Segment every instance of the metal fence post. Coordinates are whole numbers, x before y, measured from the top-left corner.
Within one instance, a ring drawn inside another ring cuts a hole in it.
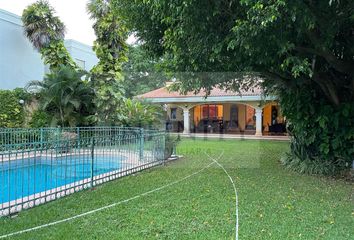
[[[43,128],[40,128],[40,146],[42,150],[43,146],[43,136],[44,138],[43,133]]]
[[[139,160],[142,161],[144,160],[144,129],[142,128],[140,128],[139,141],[140,139],[139,144]]]
[[[162,154],[163,164],[164,165],[166,164],[166,160],[167,160],[165,156],[166,146],[166,134],[167,133],[163,132],[162,137],[162,153],[159,154]]]
[[[90,185],[91,189],[93,187],[94,179],[94,150],[95,142],[94,137],[92,137],[91,152],[91,165],[90,163],[91,167],[90,180]]]
[[[78,126],[76,132],[77,130],[77,147],[79,150],[80,146],[80,129]]]

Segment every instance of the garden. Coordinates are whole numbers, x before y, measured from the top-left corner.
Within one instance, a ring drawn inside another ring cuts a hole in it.
[[[238,239],[348,239],[354,235],[353,225],[354,107],[354,60],[353,10],[350,1],[196,1],[171,1],[92,0],[87,3],[87,11],[92,20],[96,38],[92,46],[99,62],[91,69],[85,72],[71,57],[64,44],[65,26],[47,1],[39,0],[24,9],[22,16],[24,34],[49,68],[44,78],[30,81],[24,89],[0,90],[0,174],[1,199],[0,238],[27,239]],[[203,139],[183,138],[165,133],[165,115],[163,107],[138,100],[135,96],[163,86],[167,79],[176,79],[175,83],[169,89],[183,93],[205,91],[207,96],[215,85],[226,90],[236,91],[260,88],[265,96],[275,96],[282,108],[290,141]],[[128,45],[126,39],[133,35],[137,40],[137,45]],[[49,182],[48,176],[60,177],[61,181]],[[10,182],[17,186],[11,189]]]
[[[345,181],[325,177],[307,176],[284,169],[279,162],[284,153],[289,150],[288,142],[245,140],[204,140],[182,139],[177,148],[177,153],[185,157],[177,161],[98,186],[93,189],[74,194],[50,203],[22,212],[16,217],[0,219],[0,236],[47,224],[45,227],[16,235],[8,239],[35,239],[39,238],[52,239],[214,239],[233,239],[235,235],[235,194],[228,176],[212,159],[217,160],[227,171],[234,180],[238,194],[239,239],[349,239],[354,234],[352,226],[353,215],[352,210],[352,185]],[[84,213],[89,214],[73,218]],[[194,173],[190,178],[184,178]],[[63,222],[59,221],[74,218]],[[51,226],[52,222],[58,222]]]

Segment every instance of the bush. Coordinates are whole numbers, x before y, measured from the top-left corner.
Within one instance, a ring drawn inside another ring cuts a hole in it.
[[[328,103],[328,101],[313,88],[309,87],[300,87],[296,90],[292,90],[287,92],[279,93],[281,97],[280,102],[282,106],[283,112],[287,119],[289,132],[291,136],[291,152],[281,161],[289,168],[303,173],[333,175],[350,169],[354,158],[354,104],[343,102],[338,106],[334,106]]]
[[[42,110],[37,110],[35,111],[34,111],[29,122],[29,127],[33,128],[37,128],[48,127],[50,124],[50,117],[48,113]]]
[[[12,128],[17,127],[22,127],[24,120],[25,116],[24,111],[24,106],[20,104],[20,100],[27,100],[28,95],[23,89],[17,88],[18,89],[10,90],[0,90],[0,97],[1,101],[0,108],[0,127]]]
[[[51,119],[50,124],[55,126],[59,125],[63,127],[68,126],[72,127],[77,126],[85,126],[91,124],[91,119],[94,113],[94,105],[92,101],[94,97],[94,92],[90,82],[81,79],[88,76],[85,71],[77,71],[68,66],[61,66],[58,70],[46,75],[43,81],[33,81],[28,84],[27,88],[35,93],[39,94],[39,99],[40,107],[43,111],[47,112]]]
[[[118,125],[122,125],[126,127],[130,127],[153,128],[158,128],[161,123],[161,116],[162,118],[161,109],[158,107],[150,104],[146,104],[142,102],[137,100],[125,99],[123,103],[118,110]]]

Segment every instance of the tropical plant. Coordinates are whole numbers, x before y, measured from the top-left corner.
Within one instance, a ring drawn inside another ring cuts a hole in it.
[[[216,85],[223,86],[228,89],[239,90],[245,83],[244,75],[255,75],[263,78],[262,85],[269,92],[277,94],[294,137],[292,141],[297,147],[292,149],[302,149],[306,154],[307,161],[317,162],[322,160],[330,164],[331,171],[324,170],[323,173],[350,167],[353,156],[352,148],[354,139],[353,135],[354,113],[351,107],[354,101],[354,36],[353,32],[354,16],[352,1],[347,0],[341,1],[306,1],[275,0],[271,1],[260,0],[196,1],[167,1],[161,0],[143,1],[115,0],[113,4],[120,15],[126,19],[128,26],[149,51],[158,57],[162,57],[169,62],[169,71],[182,72],[221,72],[220,76],[216,78],[212,75],[202,74],[180,79],[180,87],[182,91],[191,90],[208,89]],[[258,83],[259,77],[251,78],[251,82]],[[228,72],[237,72],[234,76]],[[247,76],[247,87],[250,80]],[[292,156],[297,154],[292,150]]]
[[[111,7],[110,1],[100,0],[91,0],[87,6],[90,16],[94,21],[93,28],[97,37],[93,48],[99,60],[98,64],[93,67],[91,71],[91,77],[96,94],[95,103],[97,107],[98,124],[113,125],[116,121],[116,112],[124,98],[124,92],[122,84],[123,79],[122,72],[122,64],[127,61],[126,52],[127,46],[125,41],[127,38],[127,30],[125,27],[124,23]]]
[[[45,64],[48,64],[51,70],[56,70],[62,65],[66,65],[78,69],[78,67],[69,54],[64,44],[65,26],[57,16],[55,16],[55,11],[46,0],[40,0],[30,5],[23,11],[22,20],[25,34],[34,47],[39,51]]]
[[[0,97],[1,101],[0,110],[0,128],[17,127],[22,127],[24,122],[25,117],[24,114],[24,108],[23,104],[20,103],[20,100],[26,100],[22,98],[24,94],[24,93],[23,89],[16,88],[18,89],[10,90],[0,90]]]
[[[29,127],[34,128],[39,128],[46,127],[50,126],[51,120],[49,113],[48,113],[42,109],[36,109],[32,114],[29,123],[28,122]]]
[[[62,66],[59,70],[46,75],[43,81],[33,81],[28,84],[27,88],[28,90],[39,94],[40,109],[44,110],[51,115],[51,125],[53,126],[57,125],[64,126],[75,126],[88,125],[92,123],[92,117],[94,110],[94,106],[92,100],[94,97],[94,92],[88,81],[82,79],[87,73],[84,71],[77,71],[67,66]]]
[[[123,126],[128,127],[154,128],[158,128],[161,124],[162,116],[162,110],[160,107],[149,104],[144,103],[138,100],[126,99],[125,98],[124,102],[118,110],[117,115],[118,122]]]

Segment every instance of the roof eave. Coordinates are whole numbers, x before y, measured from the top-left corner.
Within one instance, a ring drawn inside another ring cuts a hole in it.
[[[204,102],[202,103],[219,102],[245,102],[252,101],[273,100],[277,99],[273,96],[262,97],[261,95],[256,95],[252,96],[210,96],[206,98],[197,96],[193,97],[168,97],[160,98],[162,97],[152,98],[146,98],[142,97],[140,98],[144,99],[149,102],[156,103],[197,103]]]

